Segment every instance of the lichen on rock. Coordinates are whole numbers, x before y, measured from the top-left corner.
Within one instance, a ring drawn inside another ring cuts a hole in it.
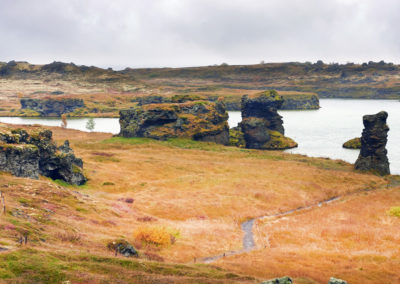
[[[229,143],[229,129],[227,121],[228,117],[223,101],[214,102],[202,101],[187,101],[182,103],[174,103],[152,104],[140,106],[132,109],[120,111],[120,121],[121,131],[119,135],[125,137],[144,137],[162,140],[170,138],[179,137],[190,138],[195,140],[213,142],[226,145]]]
[[[87,179],[83,174],[83,163],[81,159],[75,157],[73,151],[69,146],[68,140],[59,149],[52,139],[52,132],[47,129],[36,129],[29,132],[23,129],[14,129],[6,127],[0,127],[0,170],[8,172],[19,177],[26,177],[36,179],[41,175],[49,177],[53,179],[60,179],[65,181],[70,184],[81,185],[85,183]]]

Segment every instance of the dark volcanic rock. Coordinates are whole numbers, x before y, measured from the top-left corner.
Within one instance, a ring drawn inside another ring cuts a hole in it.
[[[85,183],[86,179],[82,171],[83,163],[81,159],[76,158],[67,140],[58,150],[52,138],[52,131],[41,129],[33,131],[29,133],[22,129],[11,129],[2,127],[0,130],[0,170],[9,172],[14,175],[21,177],[38,178],[40,174],[55,179],[60,179],[72,184],[81,185]]]
[[[250,118],[260,118],[266,121],[270,130],[274,130],[284,134],[284,130],[282,117],[277,113],[277,109],[283,104],[283,98],[274,91],[264,91],[266,92],[258,93],[255,98],[250,98],[246,95],[242,97],[242,106],[241,104],[242,117],[243,119]]]
[[[21,109],[30,109],[37,112],[42,116],[60,116],[65,113],[73,112],[76,108],[86,107],[82,99],[69,98],[53,99],[38,99],[22,98],[20,101],[21,105]]]
[[[225,109],[225,105],[219,101],[215,103],[204,101],[189,101],[182,103],[158,104],[146,105],[132,109],[120,111],[120,123],[121,129],[120,136],[127,137],[144,137],[156,139],[164,139],[176,137],[184,137],[196,140],[213,142],[226,145],[229,143],[229,129],[227,121],[228,115]]]
[[[277,112],[277,109],[282,105],[283,101],[282,97],[278,95],[275,91],[267,91],[258,94],[254,97],[243,96],[242,101],[242,122],[240,123],[240,127],[243,133],[246,144],[246,148],[257,149],[284,149],[297,147],[297,144],[291,139],[284,136],[284,130],[282,118]]]
[[[387,135],[389,128],[386,122],[388,115],[386,112],[382,111],[374,115],[367,115],[363,116],[364,129],[362,133],[361,142],[361,150],[358,158],[355,164],[355,169],[363,171],[372,171],[382,175],[386,175],[390,174],[389,163],[387,156],[386,143],[387,145]]]
[[[289,94],[285,95],[280,95],[282,96],[284,101],[282,105],[281,105],[279,109],[284,110],[304,110],[319,109],[320,107],[319,102],[319,98],[317,94]]]
[[[328,283],[329,284],[347,284],[347,281],[346,281],[332,277],[331,277]]]
[[[9,172],[14,175],[20,177],[26,177],[36,179],[39,177],[39,152],[37,147],[33,145],[3,144],[0,143],[0,170],[4,171]]]
[[[112,251],[118,252],[119,253],[126,257],[138,257],[138,253],[136,249],[128,242],[124,240],[115,240],[117,241],[113,241],[107,244],[107,248]]]
[[[285,277],[272,279],[268,280],[262,282],[261,284],[292,284],[293,282],[293,281],[290,277],[286,276]]]

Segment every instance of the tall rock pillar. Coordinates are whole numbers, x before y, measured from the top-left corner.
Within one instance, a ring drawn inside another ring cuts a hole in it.
[[[361,150],[358,158],[355,164],[355,169],[363,171],[371,171],[381,175],[386,175],[390,174],[389,163],[387,156],[386,143],[387,145],[387,135],[389,128],[386,122],[388,116],[387,112],[383,111],[373,115],[367,115],[363,116],[364,129],[362,133],[361,142]]]

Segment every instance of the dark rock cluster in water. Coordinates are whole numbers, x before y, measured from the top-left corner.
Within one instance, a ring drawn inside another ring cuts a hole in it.
[[[387,112],[382,111],[374,115],[367,115],[363,116],[364,129],[362,133],[361,142],[361,148],[359,156],[355,164],[355,169],[363,171],[371,171],[381,175],[386,175],[390,174],[389,163],[387,156],[386,143],[387,145],[387,135],[389,128],[386,122],[388,116]]]
[[[277,109],[283,104],[283,98],[274,91],[266,91],[258,94],[253,97],[245,96],[242,97],[242,122],[238,125],[243,133],[246,148],[255,149],[273,149],[271,150],[285,149],[297,147],[297,143],[291,139],[284,136],[284,130],[282,117],[278,114]]]
[[[123,137],[144,137],[156,139],[165,139],[177,137],[191,138],[195,140],[213,142],[226,145],[229,143],[229,136],[228,115],[226,111],[224,103],[221,101],[214,102],[204,101],[186,101],[181,103],[150,104],[136,107],[132,109],[120,111],[120,121],[121,131],[119,135]]]
[[[45,129],[35,130],[29,133],[25,130],[21,129],[11,129],[5,128],[0,128],[0,170],[8,172],[19,177],[26,177],[36,179],[41,175],[49,177],[53,179],[61,179],[71,184],[80,185],[84,184],[87,180],[82,172],[83,163],[81,159],[75,157],[73,151],[69,146],[69,142],[65,141],[64,145],[58,148],[52,138],[52,131]]]
[[[70,98],[48,99],[40,99],[22,98],[20,101],[21,105],[21,109],[29,109],[39,113],[40,116],[56,117],[60,116],[65,113],[69,113],[74,111],[78,108],[86,107],[82,99]]]

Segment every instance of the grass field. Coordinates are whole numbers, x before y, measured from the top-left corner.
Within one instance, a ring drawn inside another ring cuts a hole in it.
[[[115,137],[102,133],[89,133],[53,127],[54,137],[59,144],[68,138],[76,155],[84,159],[84,170],[89,182],[81,187],[71,186],[42,177],[38,181],[13,177],[7,174],[0,174],[1,189],[6,197],[7,214],[0,217],[0,247],[8,247],[12,252],[2,252],[1,257],[12,256],[24,258],[31,254],[35,257],[43,254],[62,267],[63,279],[77,279],[77,267],[86,267],[81,278],[96,281],[108,278],[106,271],[113,270],[112,276],[131,273],[165,281],[198,282],[230,281],[226,273],[233,273],[238,281],[256,281],[239,275],[248,275],[260,280],[289,274],[300,283],[326,282],[331,275],[365,283],[375,283],[378,278],[393,283],[400,280],[394,271],[399,269],[399,218],[388,213],[391,208],[400,205],[400,188],[385,189],[389,179],[354,172],[351,165],[342,161],[287,154],[282,152],[250,150],[180,139],[164,141],[136,138],[129,139]],[[343,196],[339,201],[299,214],[290,215],[276,220],[260,220],[255,227],[256,251],[225,258],[210,266],[192,266],[195,259],[214,255],[241,248],[243,234],[239,226],[244,220],[306,206],[337,196]],[[107,242],[122,238],[126,239],[138,248],[141,256],[134,263],[152,260],[192,265],[181,267],[178,273],[165,273],[174,267],[163,263],[160,271],[136,271],[136,264],[123,264],[124,260],[107,249]],[[150,228],[156,228],[160,234],[167,232],[174,238],[164,246],[138,241],[135,235]],[[20,274],[0,265],[0,278],[9,275],[20,280],[31,268],[23,263]],[[28,234],[28,245],[21,248],[15,241],[23,234]],[[204,278],[196,278],[188,271],[195,271]],[[91,258],[104,258],[101,264]],[[73,260],[72,264],[64,260],[69,257]],[[44,274],[53,269],[44,267]],[[225,269],[214,271],[216,266]],[[82,253],[88,257],[80,260]]]

